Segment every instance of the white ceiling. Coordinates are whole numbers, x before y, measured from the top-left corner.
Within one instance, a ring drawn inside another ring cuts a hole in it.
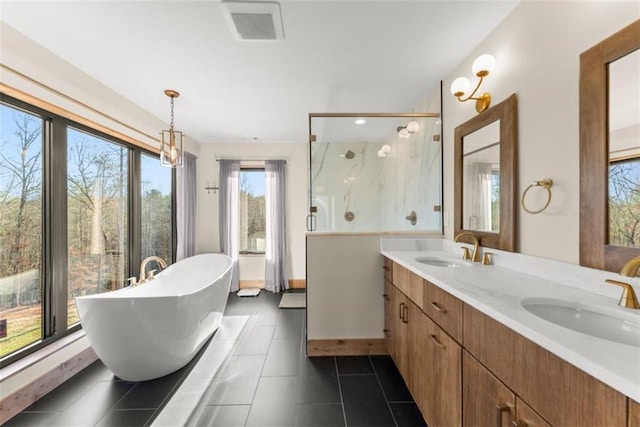
[[[200,143],[245,141],[302,142],[307,140],[308,112],[411,112],[516,5],[519,0],[481,1],[432,1],[280,0],[285,40],[272,42],[236,40],[226,23],[219,0],[195,1],[2,1],[0,19],[162,120],[169,122],[169,100],[162,92],[169,87],[182,93],[175,103],[175,126]]]

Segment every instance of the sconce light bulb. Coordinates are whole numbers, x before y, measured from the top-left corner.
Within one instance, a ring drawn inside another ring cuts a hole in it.
[[[407,123],[406,128],[411,134],[418,132],[419,128],[420,127],[418,122],[414,120],[412,120]]]
[[[377,152],[378,157],[382,158],[385,157],[386,157],[386,155],[382,150],[382,149]]]
[[[404,127],[398,132],[399,137],[403,139],[407,139],[410,138],[411,134],[407,129],[408,128]]]
[[[495,67],[495,59],[492,55],[488,54],[484,54],[475,59],[472,65],[472,71],[476,76],[481,77],[485,77],[493,71]]]
[[[387,154],[391,152],[391,146],[387,144],[386,144],[382,146],[380,151],[382,151],[382,153]]]
[[[464,96],[469,90],[471,86],[470,82],[467,78],[463,77],[459,77],[452,82],[450,89],[452,94],[457,97]]]

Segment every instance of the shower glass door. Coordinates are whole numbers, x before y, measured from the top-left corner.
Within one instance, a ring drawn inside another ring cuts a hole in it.
[[[309,114],[310,135],[309,150],[309,215],[307,219],[307,231],[326,232],[442,231],[441,206],[441,187],[442,167],[440,137],[440,121],[437,113],[380,114]]]

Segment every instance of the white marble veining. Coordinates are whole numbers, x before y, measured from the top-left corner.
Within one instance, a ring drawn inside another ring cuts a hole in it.
[[[419,120],[420,131],[408,139],[399,139],[396,134],[379,143],[369,141],[335,142],[322,141],[311,144],[311,156],[312,204],[317,207],[317,232],[335,231],[364,231],[441,230],[441,213],[434,210],[434,206],[441,206],[441,145],[432,141],[433,135],[439,133],[439,126],[433,118]],[[389,145],[392,149],[386,157],[378,157],[377,153],[383,144]],[[418,222],[413,226],[405,217],[415,210]],[[345,212],[352,212],[354,216],[351,222],[345,218]],[[345,156],[349,150],[354,155]]]
[[[557,325],[540,318],[523,308],[521,304],[524,299],[546,297],[596,308],[600,311],[619,315],[640,324],[640,310],[625,309],[617,305],[621,292],[619,288],[602,283],[606,277],[616,279],[632,284],[640,294],[640,279],[632,279],[615,274],[550,260],[488,249],[495,254],[494,265],[487,266],[468,262],[470,268],[447,268],[418,263],[415,258],[428,255],[461,261],[460,244],[440,239],[416,239],[413,245],[406,239],[381,239],[381,253],[458,298],[608,385],[635,400],[640,402],[640,347],[622,344],[574,331]],[[426,250],[415,249],[421,244]],[[416,240],[428,240],[419,244]]]

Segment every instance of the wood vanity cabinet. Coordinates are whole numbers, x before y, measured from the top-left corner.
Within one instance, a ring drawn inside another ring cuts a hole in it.
[[[431,426],[574,426],[605,426],[640,427],[640,404],[632,400],[455,297],[397,264],[385,259],[385,278],[390,277],[385,282],[385,344],[421,411],[427,424]]]
[[[552,425],[563,426],[625,426],[627,422],[627,398],[615,390],[477,310],[464,304],[463,346],[473,357],[541,416]],[[467,406],[472,403],[463,398],[463,412],[467,414]],[[465,374],[464,388],[469,387]]]
[[[506,386],[493,375],[467,352],[463,350],[463,361],[462,366],[464,387],[462,396],[464,417],[463,426],[507,426],[550,427],[550,425],[521,400]]]

